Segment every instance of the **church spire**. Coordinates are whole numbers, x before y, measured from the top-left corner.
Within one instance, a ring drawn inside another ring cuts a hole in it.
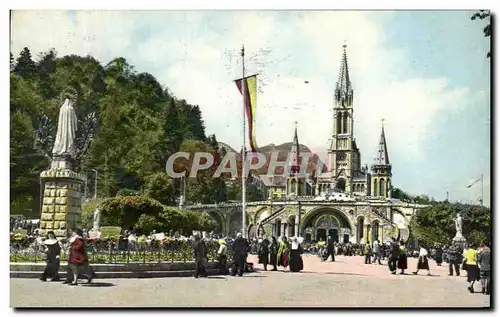
[[[377,156],[376,160],[376,164],[379,165],[390,165],[388,154],[387,146],[385,136],[384,127],[383,123],[384,119],[382,119],[382,126],[381,135],[379,143]]]
[[[335,91],[335,101],[340,105],[344,107],[352,105],[353,92],[350,80],[348,65],[347,60],[347,55],[346,50],[347,46],[345,43],[343,46],[343,52],[341,60],[341,65],[339,75]]]
[[[299,161],[300,151],[300,147],[298,139],[297,126],[297,121],[295,121],[295,126],[294,137],[291,150],[292,159],[291,164],[291,172],[292,174],[299,173],[300,168]]]

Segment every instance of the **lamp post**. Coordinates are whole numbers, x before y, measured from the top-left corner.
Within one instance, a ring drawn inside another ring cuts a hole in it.
[[[94,197],[92,198],[97,199],[97,187],[98,171],[95,169],[90,169],[95,173],[94,188]]]

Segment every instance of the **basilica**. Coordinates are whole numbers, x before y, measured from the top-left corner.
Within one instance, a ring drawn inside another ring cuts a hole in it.
[[[287,172],[285,176],[260,176],[268,190],[270,199],[280,199],[284,196],[318,196],[327,199],[332,196],[341,197],[372,197],[391,198],[391,179],[392,175],[384,129],[383,125],[375,161],[370,170],[365,166],[361,166],[361,154],[354,137],[353,98],[354,93],[350,79],[347,58],[346,47],[344,44],[338,81],[334,91],[333,120],[333,130],[332,141],[328,150],[328,171],[312,179],[300,177],[299,146],[297,128],[296,126],[291,153],[292,159]]]
[[[395,237],[410,238],[410,220],[424,205],[412,204],[391,198],[392,173],[383,124],[374,164],[369,168],[361,165],[361,154],[354,137],[353,98],[354,92],[349,74],[346,46],[344,44],[338,80],[334,91],[333,116],[332,120],[333,130],[332,141],[328,150],[328,168],[313,177],[306,177],[301,173],[300,148],[297,127],[295,127],[290,159],[286,172],[280,176],[252,176],[253,181],[257,178],[267,193],[266,197],[261,201],[249,202],[243,207],[241,203],[230,203],[211,205],[186,206],[188,209],[199,210],[209,213],[219,225],[218,232],[232,237],[242,230],[244,216],[247,224],[243,230],[243,234],[251,238],[261,236],[289,237],[300,236],[307,241],[318,241],[330,238],[337,242],[368,243],[377,240],[383,242]]]

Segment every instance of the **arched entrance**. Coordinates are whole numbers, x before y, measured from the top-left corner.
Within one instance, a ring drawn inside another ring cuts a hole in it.
[[[235,210],[229,214],[228,219],[227,232],[228,236],[234,237],[236,236],[238,232],[242,232],[242,215],[241,210]],[[247,231],[251,222],[249,220],[248,214],[246,217]]]
[[[321,241],[327,241],[329,238],[336,242],[339,242],[340,223],[338,219],[332,215],[326,214],[319,217],[316,221],[314,227],[316,231],[316,240]]]
[[[251,239],[256,238],[257,236],[257,227],[253,225],[250,225],[248,229],[248,238]]]
[[[221,214],[219,211],[208,211],[207,213],[212,217],[217,225],[216,226],[214,230],[215,235],[216,234],[220,234],[225,233],[225,219]]]
[[[345,241],[349,241],[353,231],[353,227],[348,217],[341,211],[330,207],[323,206],[312,210],[306,214],[301,223],[301,230],[304,234],[305,241],[320,241],[321,238],[324,242],[329,237],[338,242]]]

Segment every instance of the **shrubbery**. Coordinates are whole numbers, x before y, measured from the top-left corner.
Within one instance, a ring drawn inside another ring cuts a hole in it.
[[[137,234],[150,234],[153,229],[159,232],[181,231],[185,234],[189,234],[193,231],[212,231],[217,225],[215,221],[209,214],[193,211],[184,211],[174,207],[164,206],[159,202],[149,197],[143,196],[119,196],[101,200],[92,200],[84,204],[82,208],[82,221],[85,228],[92,228],[93,224],[93,215],[95,208],[99,208],[101,213],[100,226],[116,226],[127,229],[133,228]]]

